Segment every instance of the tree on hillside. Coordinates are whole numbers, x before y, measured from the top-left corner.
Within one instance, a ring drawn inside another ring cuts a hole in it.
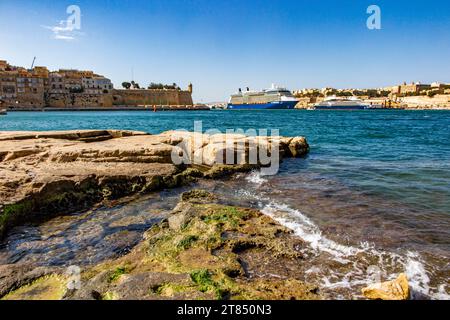
[[[140,89],[140,85],[134,81],[132,81],[131,84],[134,89]]]
[[[176,83],[174,83],[170,85],[165,85],[161,83],[153,83],[153,82],[149,84],[148,89],[176,89],[180,90]]]
[[[127,89],[127,90],[131,88],[131,83],[127,82],[123,82],[122,85],[123,88]]]
[[[346,91],[340,91],[342,92],[338,92],[337,91],[336,96],[341,97],[350,97],[354,94],[352,92]]]
[[[438,92],[432,91],[428,91],[428,94],[427,92],[428,97],[433,98],[437,93]]]

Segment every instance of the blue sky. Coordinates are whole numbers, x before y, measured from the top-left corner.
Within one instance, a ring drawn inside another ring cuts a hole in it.
[[[450,82],[450,0],[424,1],[398,0],[343,0],[339,1],[299,0],[120,0],[102,1],[0,0],[0,57],[16,65],[30,66],[34,55],[38,65],[45,65],[52,69],[63,68],[91,69],[112,79],[117,88],[124,80],[130,80],[133,68],[135,80],[144,86],[152,82],[176,83],[185,88],[190,81],[194,84],[194,99],[199,102],[224,101],[239,87],[264,88],[275,82],[292,90],[307,87],[375,87],[391,85],[405,81]],[[73,3],[81,8],[81,29],[72,40],[57,40],[49,27],[58,25],[59,21],[67,19],[66,8]],[[370,30],[366,27],[367,7],[374,3],[381,8],[382,30]]]

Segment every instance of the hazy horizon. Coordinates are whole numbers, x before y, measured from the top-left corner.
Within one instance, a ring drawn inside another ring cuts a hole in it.
[[[44,65],[53,70],[63,68],[90,69],[111,79],[116,87],[120,89],[122,81],[131,81],[133,69],[134,80],[145,87],[151,82],[176,83],[185,89],[190,81],[194,86],[194,100],[198,102],[225,101],[238,87],[257,89],[269,87],[273,83],[287,87],[292,90],[313,87],[359,88],[382,87],[413,81],[428,82],[449,82],[450,31],[449,1],[435,1],[432,6],[427,3],[407,1],[279,1],[208,1],[204,0],[100,1],[26,1],[2,0],[0,4],[0,58],[19,66],[30,67],[34,56],[38,57],[35,65]],[[66,33],[61,22],[68,18],[66,7],[76,4],[81,10],[81,29]],[[381,8],[381,30],[369,30],[365,24],[370,15],[365,11],[373,3]]]

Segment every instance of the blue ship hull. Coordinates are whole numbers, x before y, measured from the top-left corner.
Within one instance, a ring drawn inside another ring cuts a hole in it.
[[[296,101],[277,101],[273,102],[260,104],[235,104],[229,103],[228,105],[228,109],[237,110],[268,109],[294,109],[295,107],[298,102]]]

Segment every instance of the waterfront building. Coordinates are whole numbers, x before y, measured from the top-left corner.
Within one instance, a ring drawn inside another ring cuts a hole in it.
[[[113,84],[112,84],[111,80],[105,77],[97,75],[92,76],[94,77],[86,77],[82,78],[82,82],[83,92],[87,94],[110,94],[113,88]]]
[[[44,105],[44,101],[45,83],[44,78],[39,75],[34,73],[33,70],[28,70],[20,68],[17,75],[16,79],[17,87],[17,97],[16,104],[18,105],[30,107],[41,107]]]
[[[90,70],[62,69],[50,72],[46,67],[37,66],[32,69],[27,69],[10,65],[4,60],[0,60],[0,97],[8,107],[21,108],[32,108],[53,107],[57,108],[74,107],[103,107],[122,106],[165,105],[175,106],[173,105],[193,106],[192,97],[193,87],[190,83],[186,91],[178,88],[170,89],[157,89],[115,90],[111,80]]]
[[[450,84],[443,83],[437,82],[433,82],[431,85],[431,89],[438,90],[443,90],[450,89]]]
[[[420,82],[414,83],[414,82],[410,84],[408,84],[404,83],[403,85],[399,86],[399,92],[397,92],[397,94],[402,95],[417,95],[421,92],[419,91],[427,90],[431,88],[431,85],[427,84],[421,84]]]
[[[61,94],[66,93],[65,84],[65,79],[63,75],[57,72],[51,72],[49,75],[49,80],[48,93],[51,94]]]
[[[5,71],[5,68],[2,69],[4,70],[0,70],[0,98],[4,100],[5,102],[12,101],[17,98],[17,92],[16,73],[18,72],[10,71]],[[2,62],[1,60],[0,63]]]

